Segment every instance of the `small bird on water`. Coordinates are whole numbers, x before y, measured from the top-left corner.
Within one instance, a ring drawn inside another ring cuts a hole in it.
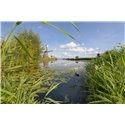
[[[78,68],[74,68],[75,75],[79,77],[80,76],[79,73],[77,73]]]
[[[78,76],[79,76],[79,74],[75,72],[75,75]]]

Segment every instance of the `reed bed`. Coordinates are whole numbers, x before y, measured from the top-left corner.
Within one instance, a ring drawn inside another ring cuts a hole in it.
[[[57,76],[56,72],[51,71],[46,69],[47,70],[43,70],[39,65],[40,59],[41,59],[40,54],[41,54],[43,50],[41,42],[39,38],[36,34],[31,31],[26,31],[20,32],[15,35],[12,35],[12,33],[17,26],[21,24],[21,23],[16,22],[8,34],[8,36],[5,41],[1,41],[1,90],[0,88],[1,95],[0,99],[2,104],[25,104],[46,103],[59,103],[59,101],[53,100],[53,99],[49,97],[49,95],[53,90],[57,88],[59,84],[63,82],[63,80],[58,77],[55,78],[55,74]],[[37,100],[36,97],[37,99],[39,93],[44,93],[45,95],[42,100]]]
[[[96,59],[95,59],[86,67],[87,73],[87,85],[89,93],[88,100],[89,103],[94,103],[99,104],[97,103],[106,104],[124,104],[125,102],[125,46],[123,45],[118,45],[118,46],[113,49],[113,50],[105,52],[105,53]]]

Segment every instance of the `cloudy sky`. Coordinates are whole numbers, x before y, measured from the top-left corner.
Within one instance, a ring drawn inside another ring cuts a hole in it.
[[[53,55],[57,57],[73,57],[77,56],[82,57],[88,57],[97,56],[95,55],[99,52],[102,53],[113,48],[119,44],[117,43],[125,43],[125,22],[75,22],[80,31],[79,33],[75,28],[74,28],[70,22],[49,22],[61,28],[73,36],[78,40],[76,41],[72,40],[71,38],[65,35],[61,32],[57,30],[52,27],[42,24],[38,22],[25,22],[23,23],[17,27],[14,33],[15,34],[20,31],[24,29],[31,29],[31,30],[39,35],[42,42],[43,43],[48,45],[48,49],[54,51],[49,55]],[[1,37],[6,37],[8,31],[12,26],[15,23],[13,22],[3,22],[1,23],[2,29]]]

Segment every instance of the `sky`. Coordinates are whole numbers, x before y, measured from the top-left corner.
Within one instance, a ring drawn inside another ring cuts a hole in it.
[[[15,34],[25,29],[31,30],[40,36],[41,41],[45,46],[47,43],[48,49],[49,50],[53,50],[53,52],[50,52],[49,55],[52,55],[59,58],[68,58],[77,56],[82,57],[92,57],[97,55],[97,53],[102,53],[108,50],[110,50],[117,46],[119,42],[125,44],[125,22],[74,22],[78,28],[79,28],[80,32],[77,31],[70,22],[48,22],[57,26],[67,32],[74,37],[77,41],[74,40],[64,34],[56,29],[47,25],[42,24],[39,22],[23,22],[21,25],[17,26],[13,34]],[[14,22],[1,22],[2,31],[1,33],[1,37],[5,37],[6,38],[8,32],[11,27],[13,26]]]

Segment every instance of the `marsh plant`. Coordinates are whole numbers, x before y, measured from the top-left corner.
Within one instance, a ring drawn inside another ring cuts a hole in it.
[[[13,103],[20,104],[24,103],[28,104],[33,103],[40,103],[39,101],[34,98],[38,96],[38,93],[47,93],[44,98],[42,102],[43,103],[56,103],[58,102],[53,100],[47,97],[52,90],[56,88],[59,84],[55,82],[54,84],[54,75],[55,74],[50,71],[44,71],[39,67],[39,63],[40,55],[42,52],[41,43],[39,37],[31,31],[22,31],[24,32],[19,32],[17,35],[10,38],[3,42],[2,41],[1,50],[1,70],[2,68],[1,75],[2,79],[1,80],[1,103]],[[53,85],[51,82],[49,81],[53,81]]]
[[[44,48],[42,43],[38,35],[31,31],[25,30],[19,32],[14,35],[13,34],[13,33],[16,28],[17,27],[23,23],[24,22],[15,22],[13,26],[9,31],[5,40],[0,41],[1,43],[1,90],[0,88],[1,94],[1,98],[0,96],[1,103],[6,104],[24,104],[45,103],[60,103],[59,101],[53,100],[53,99],[49,97],[49,94],[60,85],[60,84],[65,82],[65,80],[59,77],[56,77],[59,75],[55,72],[50,70],[43,70],[39,65],[39,63],[44,59],[41,59],[41,55],[43,52]],[[47,25],[52,27],[58,30],[74,40],[76,40],[74,37],[65,31],[54,25],[48,22],[39,22],[43,25]],[[45,96],[44,96],[42,100],[37,100],[36,97],[37,99],[39,93],[44,93]],[[76,25],[72,22],[71,23],[75,29],[79,31]]]
[[[38,93],[44,93],[49,92],[47,95],[52,91],[52,89],[56,88],[58,84],[59,83],[55,83],[51,84],[52,83],[48,81],[53,81],[54,77],[54,73],[50,71],[42,71],[42,70],[39,66],[40,53],[42,52],[40,41],[38,37],[31,31],[26,31],[19,33],[17,36],[13,37],[9,40],[2,43],[1,50],[2,68],[1,77],[2,75],[1,84],[1,103],[11,103],[20,104],[24,103],[28,104],[35,103],[40,103],[39,101],[34,98],[38,96]],[[47,103],[54,101],[55,104],[57,102],[51,99],[48,99]],[[48,98],[46,97],[41,103],[45,103]],[[33,44],[32,41],[36,41]],[[56,84],[56,87],[54,85]]]
[[[120,104],[125,103],[125,46],[123,45],[118,45],[117,47],[112,50],[106,52],[96,59],[91,62],[87,67],[87,85],[89,89],[89,97],[88,99],[89,103],[93,103],[112,104],[116,104],[116,103]]]

